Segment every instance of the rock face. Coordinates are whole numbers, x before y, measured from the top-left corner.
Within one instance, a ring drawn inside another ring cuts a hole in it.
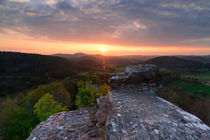
[[[111,104],[110,100],[108,96],[104,96],[97,99],[98,109],[98,110],[95,115],[96,118],[99,125],[104,125],[106,123],[107,119],[107,117],[112,110],[113,109],[112,102]]]
[[[163,99],[158,97],[155,95],[156,87],[137,84],[140,83],[154,83],[158,78],[158,68],[153,65],[140,65],[136,66],[129,66],[124,73],[113,75],[110,80],[111,84],[119,88],[112,88],[108,96],[101,97],[97,99],[98,107],[84,108],[80,110],[67,112],[61,112],[53,115],[43,122],[38,125],[32,132],[28,140],[46,140],[57,139],[61,140],[66,139],[73,140],[77,139],[82,140],[102,139],[113,140],[186,140],[210,140],[210,128],[195,116],[184,111],[178,107]],[[121,87],[126,83],[134,85],[131,87],[127,86]]]
[[[51,116],[45,121],[41,123],[37,126],[35,128],[32,132],[28,140],[68,140],[85,139],[83,140],[90,139],[97,140],[104,137],[104,135],[99,129],[96,125],[95,120],[92,120],[92,114],[94,110],[94,108],[83,108],[83,109],[76,111],[63,112],[57,113]]]
[[[144,89],[140,87],[120,89],[110,91],[112,92],[111,100],[113,104],[112,115],[109,115],[107,119],[106,130],[106,140],[118,140],[120,139],[125,140],[210,140],[210,128],[206,125],[199,119],[195,116],[184,111],[178,107],[161,98],[155,96],[153,89]]]
[[[110,79],[109,81],[110,85],[112,88],[119,87],[124,87],[128,85],[145,84],[157,84],[160,76],[159,73],[159,69],[157,66],[150,64],[140,64],[138,65],[133,65],[126,67],[125,71],[121,73],[116,73],[112,74]]]

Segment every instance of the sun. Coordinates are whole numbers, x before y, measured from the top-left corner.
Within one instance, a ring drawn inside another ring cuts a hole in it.
[[[100,50],[102,53],[106,52],[107,50],[105,47],[101,47]]]

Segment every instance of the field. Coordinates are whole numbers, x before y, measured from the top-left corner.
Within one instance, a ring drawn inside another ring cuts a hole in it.
[[[192,78],[196,79],[200,82],[206,83],[206,82],[210,81],[210,71],[201,71],[201,72],[193,74],[185,74],[181,76],[184,78]]]
[[[194,83],[183,81],[176,81],[178,82],[173,82],[175,83],[171,85],[172,88],[181,90],[182,91],[186,92],[190,95],[194,95],[197,96],[195,95],[206,96],[210,96],[210,86],[204,85],[200,83]]]

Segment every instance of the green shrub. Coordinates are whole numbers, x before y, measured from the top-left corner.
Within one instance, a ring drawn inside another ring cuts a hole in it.
[[[55,82],[50,84],[44,85],[42,85],[28,93],[26,97],[25,98],[25,102],[26,102],[32,107],[36,104],[39,99],[45,94],[48,93],[52,95],[53,95],[53,96],[55,100],[56,101],[61,103],[69,108],[71,107],[71,97],[69,93],[63,86],[61,83],[57,83]]]
[[[32,128],[34,128],[39,122],[35,115],[30,113],[26,108],[22,107],[17,105],[15,101],[10,99],[7,99],[3,104],[2,108],[0,112],[0,118],[1,122],[0,127],[1,131],[0,132],[0,139],[19,140],[25,139],[29,136],[30,132],[29,130]]]
[[[54,101],[53,96],[50,94],[46,94],[40,98],[38,102],[34,105],[34,113],[37,114],[38,117],[40,121],[43,121],[51,115],[55,113],[63,111],[67,111],[67,108],[62,106],[62,104],[58,102]]]
[[[79,91],[79,92],[76,97],[76,105],[79,109],[83,107],[87,107],[91,105],[92,104],[91,101],[91,97],[92,95],[91,90],[87,89],[82,89],[80,90]]]
[[[79,109],[83,107],[85,107],[92,106],[96,104],[96,99],[100,97],[100,96],[104,96],[108,94],[109,85],[108,87],[108,85],[104,85],[99,88],[94,87],[91,81],[86,82],[80,81],[82,82],[78,82],[78,93],[76,97],[76,105]]]

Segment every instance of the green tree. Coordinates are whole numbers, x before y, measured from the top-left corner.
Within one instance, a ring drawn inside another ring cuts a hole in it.
[[[7,99],[3,104],[2,102],[2,108],[0,112],[0,121],[1,119],[0,128],[0,139],[11,140],[20,140],[25,139],[29,136],[30,132],[29,130],[32,128],[33,128],[39,123],[38,119],[25,108],[18,105],[17,105],[15,101],[11,99]]]
[[[69,108],[72,106],[71,101],[72,103],[71,97],[69,93],[63,86],[61,83],[57,83],[55,82],[53,83],[39,86],[37,89],[33,90],[27,94],[27,96],[25,98],[25,102],[32,107],[33,107],[42,96],[47,93],[52,94],[55,100],[56,101],[62,103],[64,105]]]
[[[78,88],[77,84],[80,80],[77,78],[73,78],[67,77],[66,79],[62,81],[62,84],[66,90],[70,93],[72,94],[70,94],[71,98],[71,109],[76,109],[76,105],[75,100],[76,102],[76,96],[78,92]]]
[[[86,82],[80,81],[82,82],[78,82],[78,93],[76,97],[76,105],[79,109],[83,107],[87,107],[91,105],[92,101],[91,103],[92,93],[93,89],[91,85],[93,83],[91,82]]]
[[[91,106],[96,104],[96,99],[100,97],[100,96],[104,96],[107,95],[109,87],[108,85],[103,85],[99,88],[94,87],[91,81],[84,82],[82,81],[80,82],[78,82],[78,93],[76,97],[76,105],[79,109],[83,107],[86,107]]]
[[[63,111],[67,111],[67,108],[62,106],[62,104],[58,102],[54,101],[53,96],[50,94],[46,94],[40,98],[38,102],[34,105],[34,113],[37,114],[38,117],[40,121],[43,121],[51,115],[55,113]]]
[[[101,88],[97,88],[95,95],[94,93],[95,97],[94,95],[95,99],[95,100],[100,97],[102,96],[106,96],[107,95],[109,90],[109,86],[106,84],[103,85],[99,87]]]

